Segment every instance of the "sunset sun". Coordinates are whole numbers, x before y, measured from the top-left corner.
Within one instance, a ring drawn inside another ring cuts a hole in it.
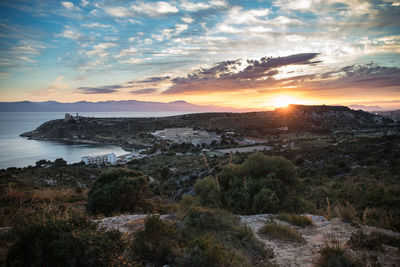
[[[273,99],[272,98],[271,104],[273,107],[278,108],[286,107],[290,104],[294,104],[296,101],[296,99],[290,96],[279,96]]]

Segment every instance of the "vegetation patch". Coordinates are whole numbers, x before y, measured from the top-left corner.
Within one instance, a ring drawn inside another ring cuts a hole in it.
[[[349,245],[354,249],[359,249],[378,250],[383,251],[382,243],[383,244],[395,247],[400,248],[400,238],[380,232],[375,231],[368,234],[365,234],[362,230],[358,230],[352,234],[348,242]]]
[[[277,219],[285,221],[290,223],[290,224],[302,227],[311,226],[313,225],[313,223],[311,219],[305,216],[295,214],[281,213],[279,215],[278,213]]]
[[[318,252],[321,254],[317,262],[316,266],[321,267],[354,267],[354,264],[352,258],[348,255],[344,249],[340,247],[339,243],[334,240],[325,245],[325,247]]]
[[[122,254],[125,247],[125,243],[119,231],[106,231],[103,229],[98,229],[96,224],[92,223],[87,217],[79,214],[73,214],[68,219],[64,218],[52,218],[41,221],[39,220],[27,226],[18,229],[15,234],[16,240],[8,252],[7,264],[11,266],[108,266],[123,265],[124,261]]]
[[[259,229],[258,233],[261,234],[265,235],[270,238],[275,239],[279,239],[285,241],[304,243],[305,241],[303,237],[297,231],[293,229],[288,226],[281,225],[273,222],[269,222]]]
[[[110,215],[114,212],[129,212],[146,211],[146,199],[151,194],[148,190],[148,182],[142,173],[125,169],[118,169],[110,171],[104,173],[98,178],[89,192],[87,208],[88,212],[95,214],[101,213],[105,215]]]

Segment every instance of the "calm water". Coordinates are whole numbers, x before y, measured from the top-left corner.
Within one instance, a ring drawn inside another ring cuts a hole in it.
[[[103,146],[82,144],[69,145],[59,142],[29,140],[18,136],[22,133],[33,130],[44,122],[55,119],[60,119],[64,118],[65,112],[0,112],[0,169],[11,167],[24,167],[30,165],[35,165],[35,162],[41,159],[54,160],[57,158],[63,158],[69,163],[79,162],[82,156],[103,154],[114,152],[117,156],[128,153],[118,146],[106,145]],[[154,117],[178,115],[187,113],[189,112],[94,112],[83,112],[78,115],[94,117]]]

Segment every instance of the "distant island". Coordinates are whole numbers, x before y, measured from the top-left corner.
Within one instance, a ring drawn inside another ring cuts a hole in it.
[[[219,106],[209,105],[204,106],[192,104],[185,101],[176,101],[164,103],[165,102],[155,102],[131,100],[123,100],[119,101],[110,101],[92,102],[82,101],[70,103],[63,103],[54,101],[38,102],[25,101],[17,102],[0,102],[0,112],[142,112],[157,112],[174,111],[197,112],[237,112],[254,111],[254,109],[249,108],[245,109],[220,107]]]

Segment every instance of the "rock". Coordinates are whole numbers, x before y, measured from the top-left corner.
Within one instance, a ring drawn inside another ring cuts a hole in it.
[[[129,214],[127,215],[122,215],[113,217],[109,217],[98,220],[94,220],[95,223],[99,223],[99,226],[105,227],[107,231],[108,230],[119,230],[120,232],[127,233],[132,233],[144,228],[144,224],[145,220],[148,215],[146,214]],[[160,218],[165,219],[172,219],[171,215],[160,215]]]
[[[57,184],[57,180],[50,179],[46,179],[42,181],[47,185],[54,186]]]

